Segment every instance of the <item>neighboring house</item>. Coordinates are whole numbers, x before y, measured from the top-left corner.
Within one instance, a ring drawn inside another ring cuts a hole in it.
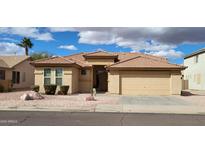
[[[40,85],[40,91],[44,93],[44,84],[70,85],[69,93],[86,92],[91,92],[92,88],[96,88],[97,91],[113,93],[113,94],[134,95],[165,95],[180,94],[182,89],[181,70],[185,69],[185,67],[174,64],[170,64],[165,58],[138,53],[119,52],[115,52],[95,51],[97,52],[82,53],[61,57],[54,57],[36,61],[32,63],[35,67],[35,85]]]
[[[184,66],[188,66],[188,68],[183,72],[184,74],[184,79],[188,81],[188,88],[190,89],[201,90],[205,90],[205,49],[201,49],[197,51],[192,53],[192,54],[185,56],[184,61]]]
[[[8,88],[19,89],[24,88],[28,88],[32,85],[34,84],[34,68],[30,63],[30,57],[26,56],[0,56],[0,85],[3,85],[7,91]]]

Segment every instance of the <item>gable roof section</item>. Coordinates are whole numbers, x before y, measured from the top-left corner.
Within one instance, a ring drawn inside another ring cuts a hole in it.
[[[107,67],[107,69],[185,69],[185,67],[183,66],[178,65],[174,64],[171,64],[167,62],[163,61],[148,57],[138,56],[137,57],[129,58],[131,59],[126,59],[126,60],[115,63]]]
[[[83,67],[90,67],[93,65],[88,64],[83,56],[85,53],[83,52],[75,54],[72,55],[69,55],[64,57],[65,59],[69,59],[75,62],[79,65]]]
[[[184,59],[186,59],[194,56],[197,55],[204,53],[205,53],[205,48],[198,50],[190,54],[185,56]]]
[[[63,57],[52,57],[48,58],[37,60],[30,63],[33,64],[35,66],[63,66],[74,65],[81,66],[74,61],[70,59],[67,59]]]
[[[99,51],[89,53],[82,55],[86,58],[118,58],[118,55],[116,54],[114,54],[110,52],[102,51],[101,50]]]
[[[29,56],[0,56],[0,67],[7,68],[13,68],[14,67],[20,63],[30,58]]]
[[[167,59],[162,57],[145,54],[137,52],[133,53],[127,52],[115,52],[115,54],[108,52],[102,51],[98,51],[96,52],[83,52],[75,54],[62,57],[53,57],[45,59],[34,61],[34,65],[39,66],[58,66],[58,65],[62,66],[74,65],[82,67],[92,67],[92,65],[88,63],[84,57],[86,55],[95,55],[100,56],[105,55],[103,56],[112,55],[117,55],[119,61],[107,67],[107,69],[122,69],[126,68],[135,69],[140,69],[144,68],[145,69],[147,68],[152,69],[156,68],[161,69],[169,69],[167,68],[174,69],[184,69],[185,67],[178,65],[168,63]]]
[[[1,58],[0,61],[0,68],[9,68],[9,67]]]
[[[118,52],[116,53],[120,56],[118,56],[119,61],[123,61],[127,59],[133,58],[139,56],[148,57],[158,60],[167,62],[167,59],[163,57],[159,56],[155,56],[148,54],[146,54],[138,52]]]

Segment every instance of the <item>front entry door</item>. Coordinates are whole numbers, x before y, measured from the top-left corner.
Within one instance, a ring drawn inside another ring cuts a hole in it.
[[[95,87],[97,91],[101,91],[103,92],[107,91],[108,87],[107,89],[108,85],[107,81],[108,79],[108,74],[105,68],[103,67],[105,66],[95,66],[94,69],[94,89]]]

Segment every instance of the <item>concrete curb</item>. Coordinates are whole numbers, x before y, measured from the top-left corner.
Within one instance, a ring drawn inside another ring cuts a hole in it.
[[[50,108],[44,107],[39,108],[27,107],[16,108],[6,107],[1,108],[0,106],[0,111],[46,111],[50,112],[48,111],[63,112],[94,112],[94,109],[89,108],[91,109],[76,108],[69,108],[71,109],[67,108],[51,107]]]
[[[157,106],[159,107],[154,106],[134,105],[130,105],[114,104],[116,105],[108,104],[100,104],[94,107],[73,107],[69,108],[61,107],[40,107],[42,108],[34,107],[9,107],[0,107],[0,111],[36,111],[59,112],[100,112],[119,113],[143,113],[168,114],[188,114],[205,115],[205,108],[197,107],[191,106],[193,107],[188,106],[190,107],[182,106],[183,107],[175,106]]]

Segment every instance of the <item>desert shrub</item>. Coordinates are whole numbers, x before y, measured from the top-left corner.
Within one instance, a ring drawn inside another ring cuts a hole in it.
[[[8,92],[12,92],[12,88],[8,88],[7,92],[8,90]]]
[[[5,89],[4,88],[1,84],[0,86],[0,92],[4,92]]]
[[[56,93],[59,95],[64,95],[60,90]]]
[[[32,91],[39,92],[39,90],[40,86],[36,85],[32,86],[31,87]]]
[[[60,87],[60,91],[63,95],[67,95],[69,89],[69,85],[63,85],[61,86]]]
[[[56,91],[57,85],[44,85],[45,93],[45,94],[50,95],[55,95]]]

